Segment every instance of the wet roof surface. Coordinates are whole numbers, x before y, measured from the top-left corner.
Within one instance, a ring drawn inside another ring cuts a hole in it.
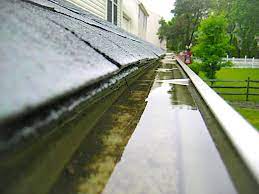
[[[0,32],[0,87],[1,91],[0,102],[0,120],[45,103],[60,96],[74,91],[83,86],[86,86],[117,72],[122,68],[142,60],[155,59],[164,54],[162,50],[124,31],[118,27],[100,19],[64,0],[53,1],[47,0],[11,0],[9,1],[1,1],[0,12],[0,21],[1,25]]]

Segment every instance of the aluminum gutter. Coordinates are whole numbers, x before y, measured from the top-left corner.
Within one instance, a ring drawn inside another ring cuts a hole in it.
[[[213,90],[198,76],[185,64],[176,56],[176,59],[182,68],[189,77],[195,87],[219,123],[236,150],[241,157],[251,173],[254,177],[259,184],[259,134],[254,127],[253,127],[237,112],[222,98]]]

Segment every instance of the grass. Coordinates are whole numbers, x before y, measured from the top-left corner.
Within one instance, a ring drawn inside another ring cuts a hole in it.
[[[238,69],[224,68],[219,71],[218,71],[216,75],[217,79],[222,80],[247,80],[248,76],[252,80],[259,80],[259,69]],[[249,107],[243,108],[245,107],[240,107],[234,106],[234,108],[256,128],[259,130],[259,109],[257,108]],[[245,95],[240,96],[232,95],[222,95],[222,96],[226,101],[231,102],[239,102],[243,103],[246,99]],[[229,82],[225,83],[221,82],[216,82],[218,83],[214,83],[214,86],[246,86],[247,82]],[[220,92],[246,93],[246,89],[215,89],[215,91]],[[249,102],[252,102],[256,104],[259,103],[259,96],[249,96]],[[250,89],[249,92],[254,93],[259,93],[259,89]],[[250,87],[251,86],[259,87],[259,83],[250,83]],[[206,78],[202,72],[198,75],[204,79],[206,79]]]
[[[252,79],[259,79],[259,69],[249,69],[251,68],[243,69],[225,68],[223,68],[219,71],[218,71],[216,75],[218,79],[238,79],[236,80],[243,79],[247,79],[247,77],[250,77]]]
[[[258,131],[259,129],[259,111],[258,109],[246,108],[235,108],[243,117],[247,119],[247,121],[251,123],[255,128],[257,128]]]
[[[259,80],[259,69],[238,69],[224,68],[219,71],[218,71],[216,75],[217,79],[222,80],[247,80],[248,76],[252,80]],[[247,96],[243,95],[239,96],[235,95],[222,95],[223,98],[228,101],[245,101]],[[239,82],[241,83],[235,82],[229,82],[225,83],[221,82],[216,82],[218,83],[214,83],[214,86],[245,86],[248,84],[245,82]],[[246,89],[215,89],[215,91],[221,92],[246,93]],[[249,101],[258,102],[259,102],[259,96],[249,96]],[[259,93],[259,89],[250,89],[249,92],[252,93]],[[250,83],[250,87],[251,86],[259,87],[259,83]],[[205,79],[204,73],[200,73],[200,77],[204,78]]]

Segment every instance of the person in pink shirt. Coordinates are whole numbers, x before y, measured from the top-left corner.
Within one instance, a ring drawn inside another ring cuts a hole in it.
[[[192,58],[191,60],[192,53],[190,49],[191,48],[187,48],[187,49],[184,56],[185,56],[184,62],[186,62],[184,63],[188,65],[192,63]]]

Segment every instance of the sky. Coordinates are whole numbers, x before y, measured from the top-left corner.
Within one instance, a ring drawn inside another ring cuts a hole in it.
[[[175,0],[145,0],[145,6],[150,10],[158,14],[164,18],[166,20],[170,20],[172,18],[172,14],[170,13],[173,8]]]

